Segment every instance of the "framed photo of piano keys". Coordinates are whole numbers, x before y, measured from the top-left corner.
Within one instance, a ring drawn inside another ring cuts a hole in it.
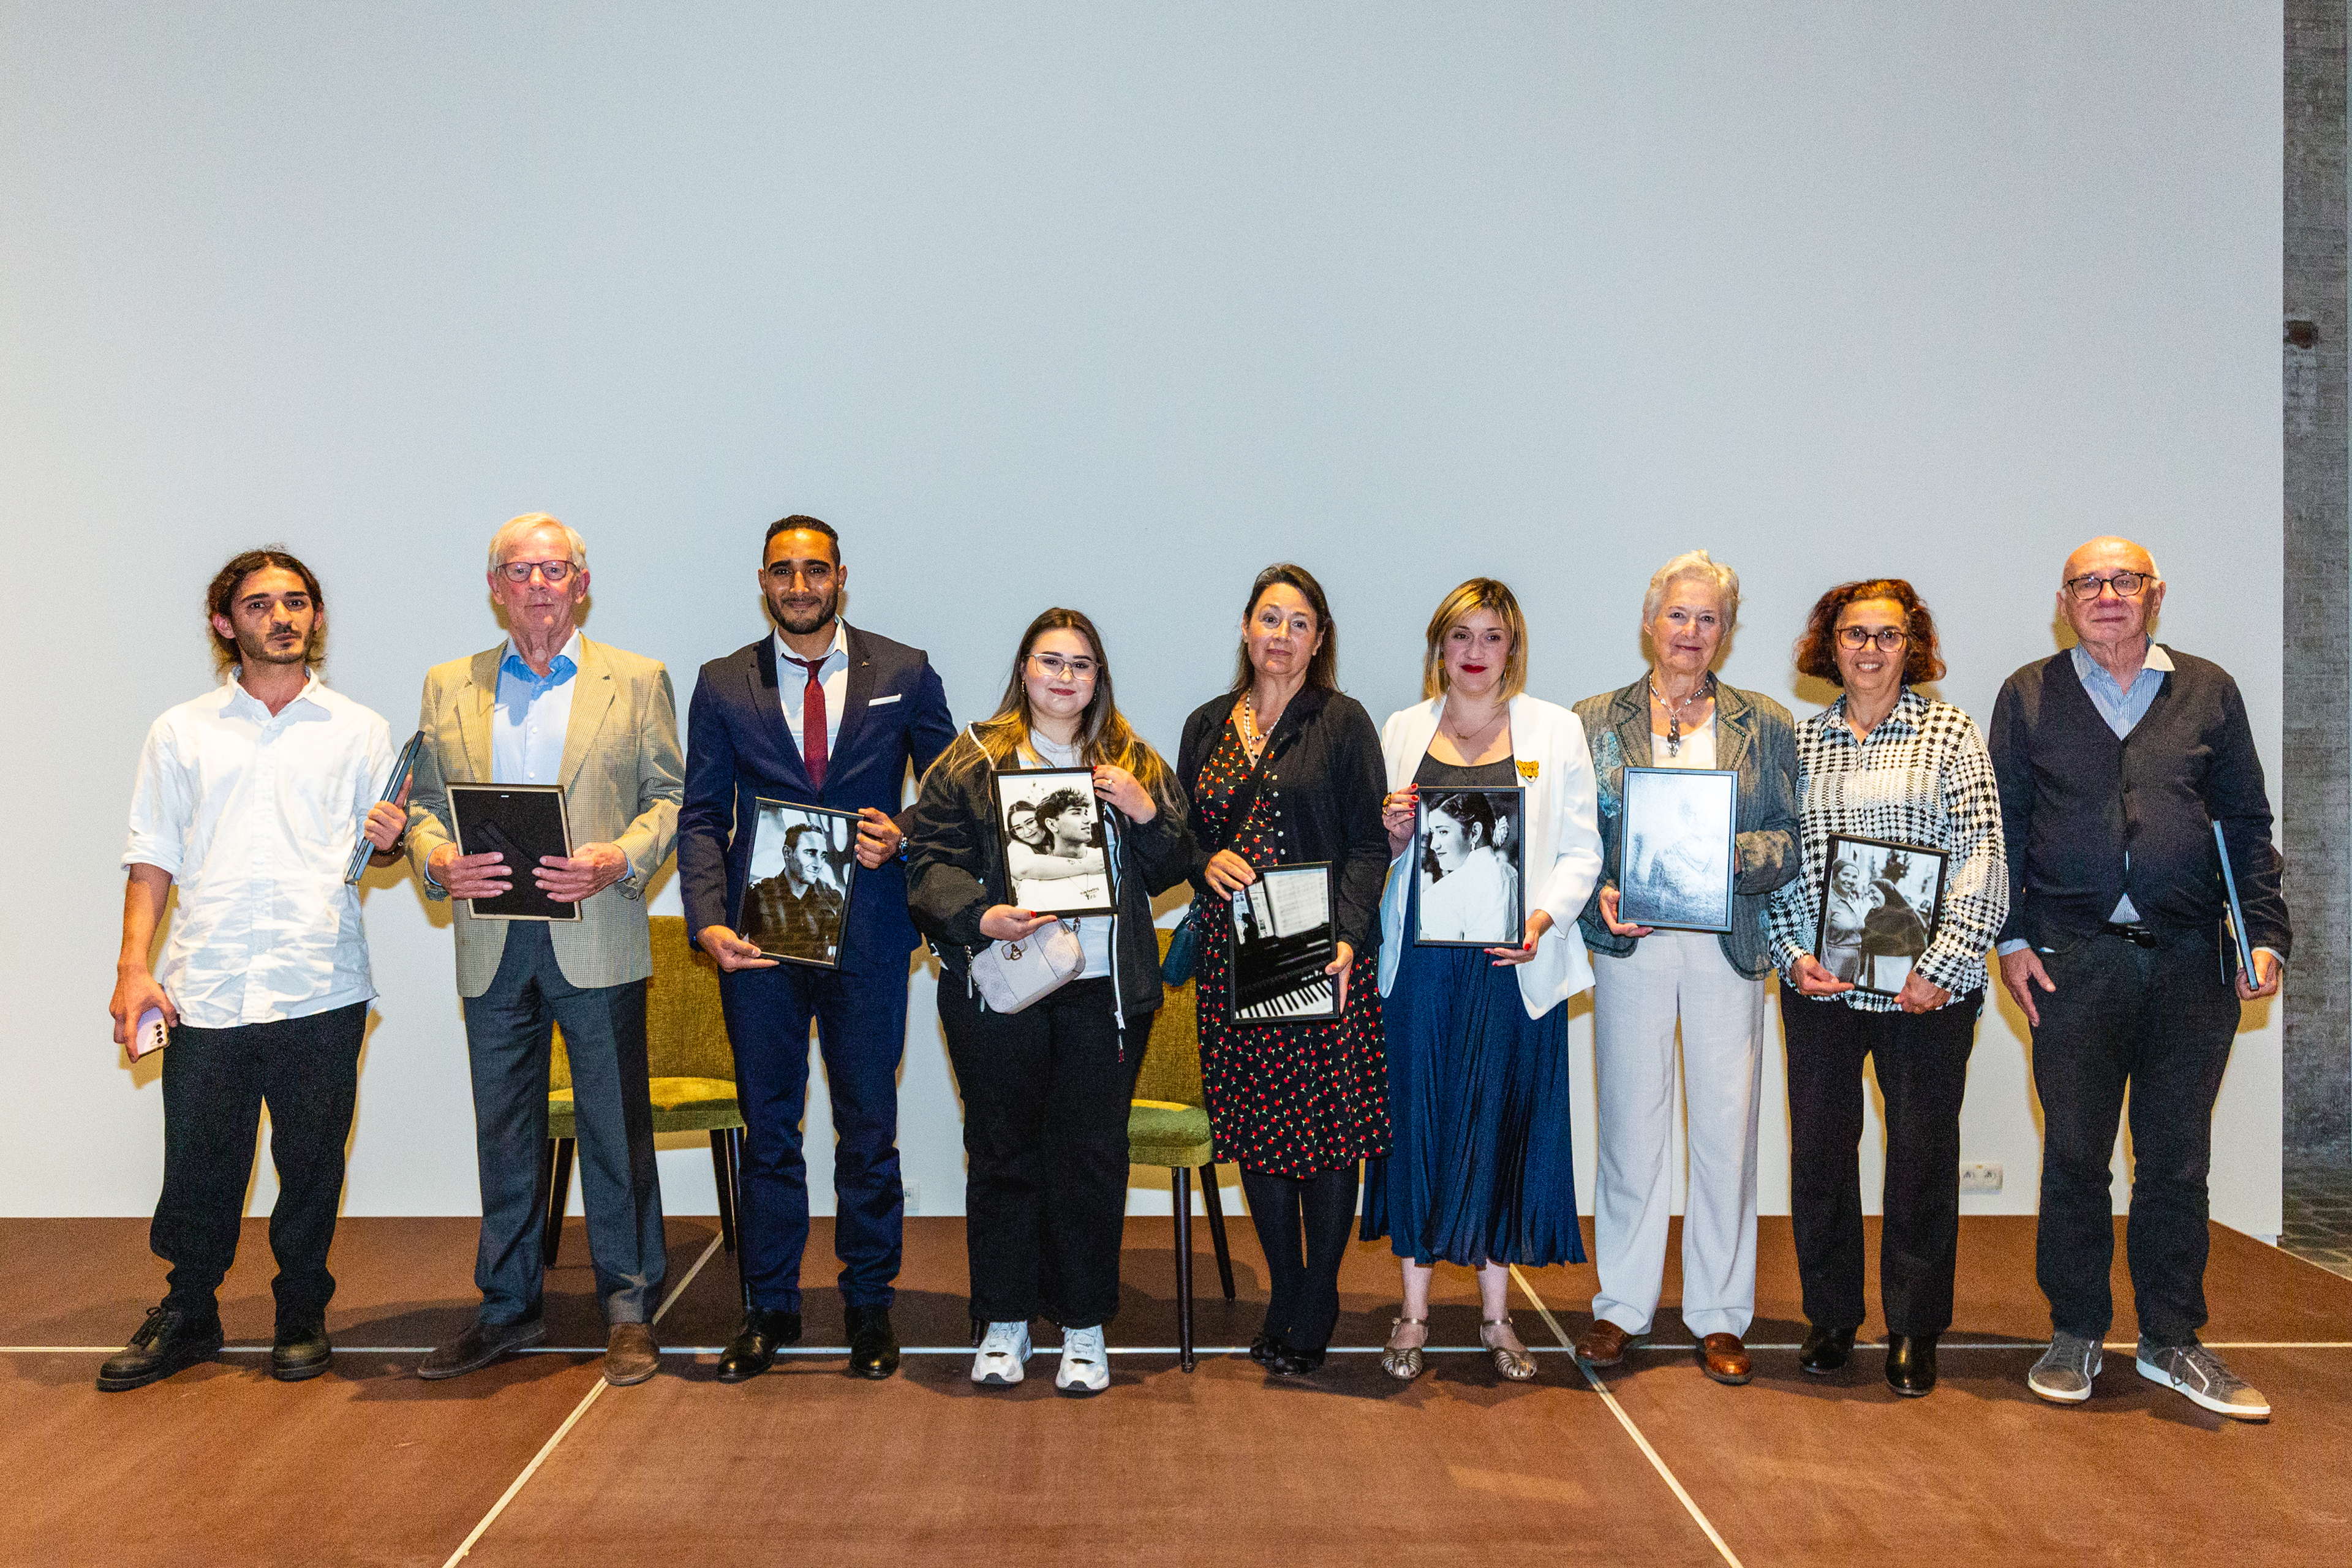
[[[1255,880],[1231,900],[1233,941],[1231,998],[1233,1022],[1239,1024],[1278,1024],[1330,1020],[1339,1016],[1338,976],[1324,972],[1338,955],[1332,867],[1326,862],[1261,868]]]

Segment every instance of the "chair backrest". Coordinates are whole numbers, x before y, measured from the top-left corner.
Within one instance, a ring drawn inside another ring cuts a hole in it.
[[[1204,1104],[1198,1036],[1195,984],[1189,981],[1181,987],[1162,986],[1162,1005],[1153,1016],[1133,1098],[1193,1106]],[[1160,949],[1164,958],[1172,932],[1163,928],[1158,931]]]
[[[721,1010],[716,968],[706,954],[688,945],[682,916],[655,916],[649,921],[655,969],[647,986],[647,1038],[649,1078],[698,1078],[733,1082],[735,1068]],[[553,1042],[551,1087],[559,1089],[570,1087],[571,1074],[560,1027]]]

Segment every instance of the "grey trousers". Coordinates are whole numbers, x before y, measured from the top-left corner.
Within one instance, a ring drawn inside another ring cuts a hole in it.
[[[552,1027],[562,1025],[572,1077],[582,1188],[597,1293],[609,1324],[647,1321],[658,1300],[667,1265],[648,1087],[646,982],[582,989],[562,977],[544,923],[518,921],[509,928],[498,973],[483,995],[462,999],[470,1060],[483,1219],[476,1270],[483,1322],[504,1325],[539,1315],[543,1279],[543,1212],[538,1194],[538,1166],[547,1137]]]

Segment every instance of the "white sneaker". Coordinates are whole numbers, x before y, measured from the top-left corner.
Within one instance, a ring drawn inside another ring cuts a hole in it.
[[[1024,1362],[1034,1352],[1026,1322],[991,1322],[977,1351],[971,1375],[974,1383],[995,1386],[1009,1386],[1020,1384],[1025,1376]]]
[[[1098,1326],[1082,1329],[1066,1329],[1060,1363],[1055,1379],[1056,1387],[1066,1394],[1089,1395],[1105,1390],[1110,1383],[1103,1329]]]

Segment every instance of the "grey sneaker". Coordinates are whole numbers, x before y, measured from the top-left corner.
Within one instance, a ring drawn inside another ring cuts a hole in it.
[[[2052,1343],[2030,1371],[2027,1381],[2032,1391],[2046,1400],[2061,1403],[2082,1403],[2092,1394],[2094,1381],[2102,1368],[2102,1350],[2098,1340],[2061,1331],[2054,1332]]]
[[[2210,1350],[2200,1344],[2167,1347],[2154,1346],[2144,1339],[2137,1345],[2137,1369],[2141,1376],[2178,1391],[2204,1409],[2235,1419],[2257,1421],[2269,1419],[2272,1408],[2263,1394],[2233,1374]]]

